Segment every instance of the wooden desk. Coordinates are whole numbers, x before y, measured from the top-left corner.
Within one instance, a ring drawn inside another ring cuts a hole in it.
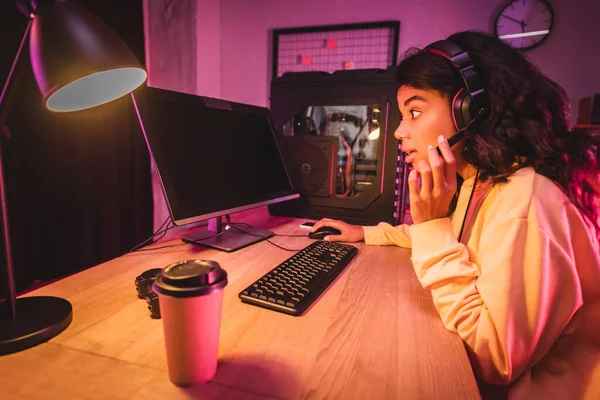
[[[264,241],[233,253],[225,253],[188,245],[126,255],[46,286],[27,295],[50,295],[64,297],[73,304],[73,321],[67,329],[47,343],[18,353],[0,357],[0,399],[184,399],[189,398],[222,399],[322,399],[463,399],[480,398],[463,343],[459,337],[444,328],[428,293],[418,283],[409,260],[410,250],[393,247],[377,247],[358,244],[359,254],[311,309],[303,317],[294,317],[242,303],[236,296],[245,287],[292,254]],[[188,389],[177,388],[168,379],[161,321],[150,318],[145,302],[136,296],[133,279],[144,271],[189,258],[217,260],[228,273],[229,282],[225,292],[217,376],[210,384]],[[243,215],[244,222],[284,234],[306,234],[307,230],[298,227],[301,220],[269,216],[265,208]],[[289,248],[300,249],[311,243],[308,238],[275,237],[272,241]],[[175,238],[166,244],[181,243]]]

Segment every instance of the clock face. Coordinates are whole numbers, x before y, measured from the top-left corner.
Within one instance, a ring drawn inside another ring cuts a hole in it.
[[[504,7],[495,19],[494,32],[497,36],[511,46],[520,50],[524,50],[532,48],[540,44],[549,35],[554,23],[553,12],[551,7],[547,0],[513,0]]]

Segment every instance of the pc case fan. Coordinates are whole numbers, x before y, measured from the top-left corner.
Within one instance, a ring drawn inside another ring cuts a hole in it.
[[[297,136],[283,137],[283,145],[290,174],[295,187],[300,194],[310,196],[327,197],[331,195],[334,169],[334,155],[337,154],[338,144],[337,138],[323,137]]]

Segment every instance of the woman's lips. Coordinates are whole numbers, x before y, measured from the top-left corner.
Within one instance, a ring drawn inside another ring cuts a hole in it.
[[[405,161],[406,163],[410,163],[414,157],[415,157],[417,152],[415,150],[411,150],[411,151],[406,152],[405,157]]]

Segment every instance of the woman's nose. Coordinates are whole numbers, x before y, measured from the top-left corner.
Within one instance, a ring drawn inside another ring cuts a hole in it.
[[[396,130],[395,129],[394,137],[398,140],[402,140],[408,137],[409,136],[407,130],[403,128],[403,126],[401,122],[400,124]]]

